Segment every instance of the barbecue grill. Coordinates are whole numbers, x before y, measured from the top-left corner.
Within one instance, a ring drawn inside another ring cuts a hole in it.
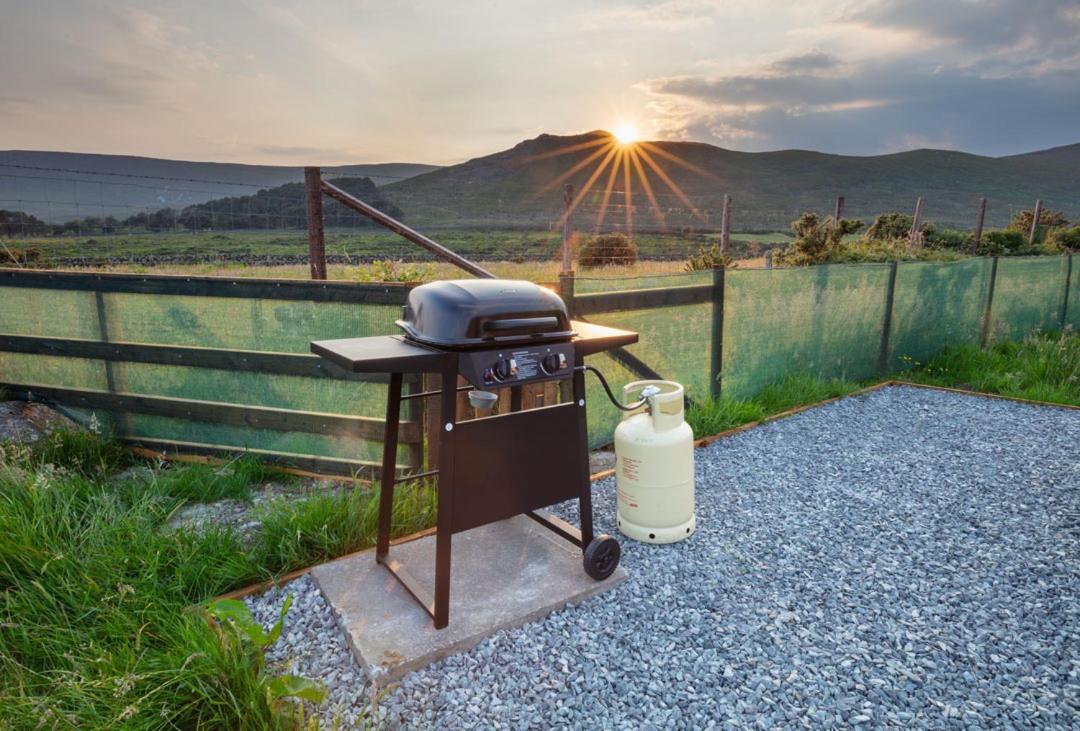
[[[620,547],[613,537],[593,534],[584,379],[584,357],[636,342],[638,334],[569,319],[565,305],[555,293],[529,282],[491,279],[434,282],[411,290],[399,325],[403,335],[312,342],[311,351],[352,372],[390,373],[375,561],[385,566],[432,616],[436,629],[448,626],[452,535],[523,513],[582,549],[584,571],[598,581],[608,577],[618,565]],[[441,435],[437,469],[425,474],[438,474],[435,591],[421,585],[389,554],[390,520],[395,484],[418,476],[395,478],[395,466],[401,401],[440,395]],[[457,391],[510,388],[510,412],[467,420],[457,419]],[[573,398],[554,404],[521,411],[522,386],[554,380],[568,386]],[[404,374],[440,374],[440,390],[401,395]],[[541,510],[546,506],[576,498],[580,506],[580,529]],[[457,387],[459,375],[469,384]]]

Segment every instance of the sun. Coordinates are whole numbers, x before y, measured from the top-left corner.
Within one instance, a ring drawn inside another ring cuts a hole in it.
[[[621,122],[613,129],[613,134],[619,144],[626,146],[637,142],[639,138],[638,130],[634,124],[629,122]]]

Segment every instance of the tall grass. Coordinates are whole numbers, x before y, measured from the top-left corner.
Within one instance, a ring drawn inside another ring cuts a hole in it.
[[[938,357],[924,365],[918,365],[900,376],[904,379],[922,383],[967,389],[1025,399],[1071,405],[1080,405],[1080,335],[1070,330],[1059,333],[1034,333],[1020,342],[1005,341],[997,343],[984,350],[973,346],[948,348]]]
[[[0,449],[0,728],[182,728],[263,729],[292,724],[271,709],[249,654],[219,639],[198,606],[225,591],[373,543],[377,498],[359,487],[334,495],[271,502],[262,512],[267,527],[256,542],[244,542],[231,529],[168,530],[167,518],[187,500],[243,496],[254,482],[264,477],[260,468],[244,461],[230,464],[227,471],[198,465],[133,470],[120,480],[111,472],[127,461],[112,459],[113,447],[89,434],[32,449]],[[433,516],[432,490],[411,485],[394,511],[397,535],[426,526]]]
[[[751,399],[735,399],[724,397],[696,402],[687,411],[686,418],[697,437],[708,436],[754,422],[798,406],[813,404],[827,399],[846,395],[862,387],[860,383],[839,379],[820,379],[805,375],[788,375],[769,385]]]

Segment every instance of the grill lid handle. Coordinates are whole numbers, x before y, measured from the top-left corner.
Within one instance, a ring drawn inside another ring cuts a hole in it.
[[[559,318],[552,316],[547,317],[517,318],[494,320],[488,320],[483,323],[483,330],[490,332],[501,332],[527,329],[539,332],[557,329],[559,325]]]

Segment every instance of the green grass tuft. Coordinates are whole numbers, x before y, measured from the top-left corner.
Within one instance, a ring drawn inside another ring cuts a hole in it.
[[[938,357],[928,363],[901,374],[901,378],[914,382],[966,389],[1024,399],[1070,405],[1080,405],[1080,335],[1068,330],[1061,333],[1035,333],[1018,342],[1007,341],[998,343],[985,350],[972,346],[948,348]]]
[[[281,498],[269,502],[259,511],[263,528],[258,549],[260,563],[274,571],[283,571],[320,562],[374,545],[378,514],[378,492],[359,488],[345,491],[315,495],[299,501]],[[434,524],[436,515],[436,491],[430,486],[419,482],[396,486],[392,517],[392,535],[399,536],[416,532]]]
[[[173,464],[170,469],[155,472],[154,477],[160,488],[170,496],[192,502],[211,502],[227,498],[242,500],[250,499],[253,486],[272,480],[280,482],[295,481],[293,477],[274,470],[256,458],[244,456],[223,464],[212,465],[204,464]]]
[[[804,375],[791,375],[769,385],[752,398],[743,400],[724,397],[697,402],[687,411],[686,418],[697,437],[709,436],[753,422],[798,406],[813,404],[827,399],[845,395],[860,388],[863,384],[839,379],[819,379]]]

